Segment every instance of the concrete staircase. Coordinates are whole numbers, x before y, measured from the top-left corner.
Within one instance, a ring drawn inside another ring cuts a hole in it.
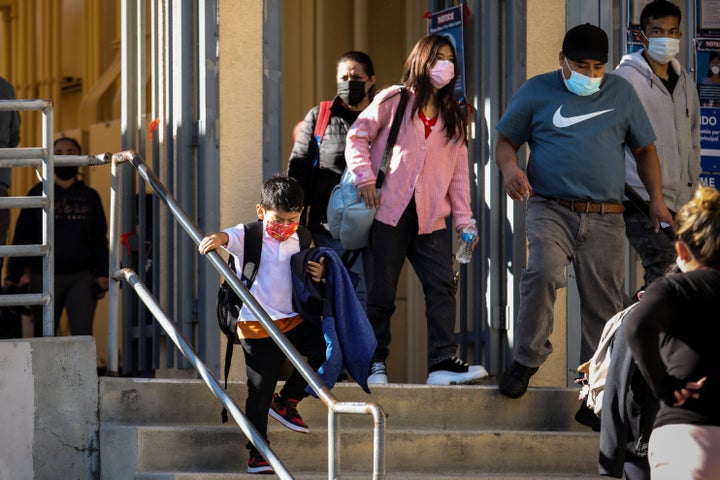
[[[494,385],[434,387],[395,384],[374,387],[372,395],[367,395],[356,385],[338,384],[332,391],[340,401],[376,401],[387,411],[386,465],[387,479],[461,479],[480,478],[492,480],[575,479],[597,479],[598,435],[575,422],[573,417],[578,405],[576,389],[531,388],[522,399],[511,400],[499,395]],[[202,381],[141,379],[100,377],[100,435],[102,479],[107,480],[238,480],[258,477],[245,473],[247,464],[246,439],[233,420],[223,425],[220,421],[220,405]],[[270,418],[270,442],[277,455],[298,479],[327,479],[327,410],[320,400],[308,397],[298,408],[311,430],[308,435],[290,432]],[[372,419],[368,416],[342,415],[341,420],[341,475],[348,479],[370,478],[372,471]],[[245,384],[238,382],[231,385],[229,391],[244,410]]]

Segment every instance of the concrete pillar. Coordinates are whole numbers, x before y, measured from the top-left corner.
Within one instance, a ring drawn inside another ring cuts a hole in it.
[[[94,339],[87,336],[0,340],[0,453],[0,480],[67,479],[89,480],[99,478],[98,417],[98,384]]]
[[[220,228],[256,220],[255,206],[258,202],[263,179],[263,32],[263,3],[252,0],[220,0],[218,4],[220,13],[219,44],[221,69],[219,73],[220,119]]]

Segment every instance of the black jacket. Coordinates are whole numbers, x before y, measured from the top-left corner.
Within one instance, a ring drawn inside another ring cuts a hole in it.
[[[82,271],[92,271],[95,278],[108,276],[108,255],[107,222],[101,200],[97,192],[79,180],[66,189],[54,184],[55,218],[55,237],[53,247],[56,274],[72,273]],[[42,242],[42,208],[23,208],[18,218],[13,240],[13,245],[39,244]],[[29,264],[32,274],[42,274],[42,257],[10,257],[8,268],[8,278],[16,284],[23,273],[25,266]],[[38,183],[28,192],[28,196],[39,196],[42,191],[42,184]]]
[[[346,136],[350,126],[357,118],[360,112],[348,110],[342,106],[341,100],[337,96],[333,101],[329,123],[325,132],[320,146],[318,167],[314,170],[313,165],[318,148],[314,136],[314,131],[319,111],[319,106],[315,106],[307,113],[292,150],[288,165],[288,175],[298,180],[301,184],[305,192],[305,200],[306,208],[301,219],[301,223],[306,226],[314,233],[328,231],[321,225],[327,222],[327,206],[330,194],[334,186],[338,184],[346,165],[344,154]]]

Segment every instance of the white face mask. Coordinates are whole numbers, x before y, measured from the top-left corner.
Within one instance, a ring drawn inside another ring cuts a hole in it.
[[[569,91],[579,96],[589,96],[599,91],[602,80],[602,77],[598,78],[590,77],[572,70],[566,58],[565,59],[566,64],[571,73],[570,79],[565,79],[564,74],[562,76],[565,84]]]
[[[652,59],[661,64],[667,64],[680,52],[680,40],[676,39],[663,37],[657,38],[647,38],[643,31],[643,35],[649,42],[647,49],[648,53]]]
[[[683,272],[687,272],[687,265],[685,261],[678,256],[676,258],[676,263],[679,269]]]

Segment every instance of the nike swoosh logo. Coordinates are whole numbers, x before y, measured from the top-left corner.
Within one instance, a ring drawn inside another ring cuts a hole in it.
[[[566,117],[561,114],[562,104],[555,112],[553,116],[553,125],[558,128],[565,128],[587,120],[612,111],[615,109],[613,108],[594,112],[582,115]]]

